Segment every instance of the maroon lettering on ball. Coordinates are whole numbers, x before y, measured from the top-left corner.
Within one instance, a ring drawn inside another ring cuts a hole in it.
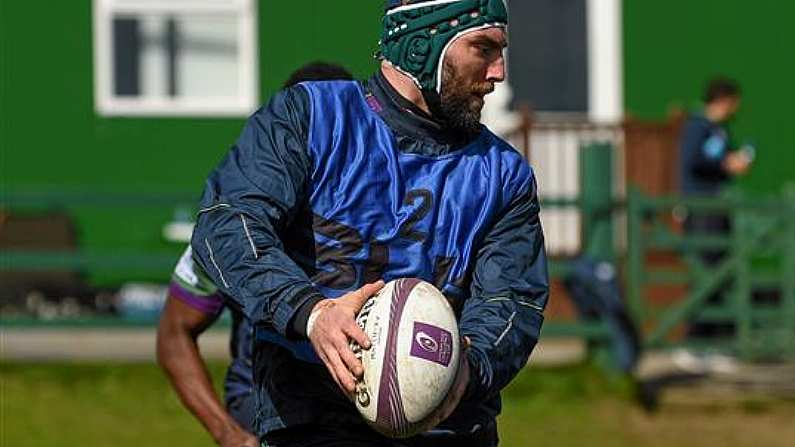
[[[439,327],[419,322],[414,323],[410,355],[414,357],[420,358],[448,367],[452,356],[452,336],[450,332]]]

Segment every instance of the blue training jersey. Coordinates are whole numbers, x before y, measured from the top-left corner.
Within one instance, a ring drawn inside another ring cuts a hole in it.
[[[679,155],[679,177],[681,194],[718,194],[730,179],[730,175],[724,169],[723,164],[731,149],[729,135],[725,127],[718,123],[712,122],[702,114],[692,114],[684,124],[681,136]]]
[[[309,93],[312,117],[308,137],[309,154],[312,161],[312,181],[309,199],[312,212],[316,257],[312,282],[325,297],[338,297],[379,279],[419,278],[432,283],[444,293],[457,310],[468,297],[467,274],[479,243],[496,218],[521,191],[532,189],[533,171],[520,154],[485,128],[473,142],[456,151],[439,157],[400,152],[390,129],[376,112],[378,107],[364,91],[360,83],[352,81],[302,83]],[[309,343],[288,341],[269,328],[259,328],[257,338],[284,345],[303,360],[321,363]]]
[[[433,283],[455,301],[466,299],[470,293],[462,288],[467,271],[480,241],[497,216],[520,191],[530,189],[533,178],[530,167],[515,150],[486,130],[464,148],[442,156],[426,156],[398,151],[393,133],[374,111],[358,82],[339,81],[303,84],[310,94],[313,119],[309,135],[309,149],[312,160],[313,178],[310,197],[318,254],[318,273],[313,279],[325,296],[338,296],[362,286],[366,282],[382,278],[386,281],[404,277],[416,277]]]

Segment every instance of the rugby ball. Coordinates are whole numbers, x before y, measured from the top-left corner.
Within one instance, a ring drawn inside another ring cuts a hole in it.
[[[444,295],[432,285],[419,279],[405,278],[388,282],[378,294],[366,302],[357,317],[357,322],[371,340],[371,349],[364,350],[354,344],[352,348],[363,364],[363,377],[356,385],[355,406],[370,425],[384,435],[400,438],[410,436],[430,429],[434,414],[454,384],[459,363],[460,341],[457,323],[453,310]]]

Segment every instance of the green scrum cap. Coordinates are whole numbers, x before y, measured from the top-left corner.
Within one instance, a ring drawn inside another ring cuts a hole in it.
[[[410,77],[422,91],[441,93],[441,78],[442,62],[449,46],[459,37],[469,32],[492,27],[506,28],[508,21],[507,9],[503,0],[430,0],[418,2],[399,2],[403,4],[387,9],[383,19],[383,28],[378,56],[388,61],[398,70]],[[399,3],[392,0],[390,4]]]

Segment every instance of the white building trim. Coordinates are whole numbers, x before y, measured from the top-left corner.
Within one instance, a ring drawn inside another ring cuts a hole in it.
[[[586,0],[588,47],[588,61],[589,118],[592,122],[602,124],[617,124],[623,119],[624,103],[623,78],[623,57],[622,0]]]
[[[94,102],[97,113],[102,116],[247,116],[259,105],[259,65],[257,0],[93,0],[93,54],[94,76]],[[177,98],[121,98],[113,94],[113,82],[112,25],[114,16],[121,14],[233,14],[238,22],[238,81],[239,89],[237,97]]]

